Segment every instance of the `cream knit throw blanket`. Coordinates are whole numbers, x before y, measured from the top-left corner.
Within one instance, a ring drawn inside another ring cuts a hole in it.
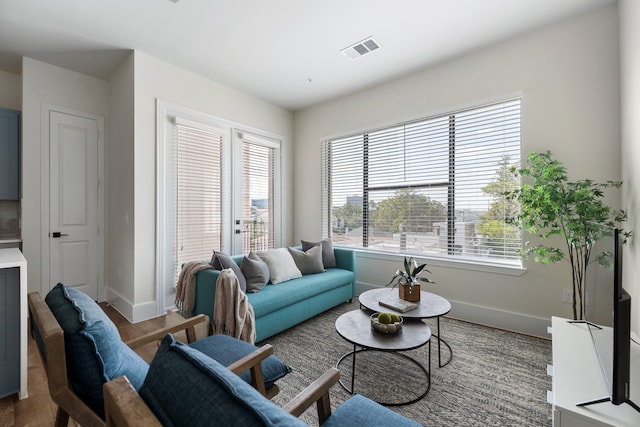
[[[223,334],[231,336],[253,344],[256,337],[254,312],[245,293],[241,290],[238,279],[232,269],[223,269],[217,280],[216,285],[213,326],[214,334]]]
[[[195,275],[200,271],[213,268],[211,264],[195,261],[186,263],[180,273],[176,288],[176,293],[175,304],[181,316],[186,318],[191,317],[195,304]]]

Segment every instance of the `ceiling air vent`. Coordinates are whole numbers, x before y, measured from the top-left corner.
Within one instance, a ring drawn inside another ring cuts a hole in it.
[[[342,53],[347,57],[352,60],[354,60],[379,48],[379,44],[371,37],[363,40],[341,50]]]

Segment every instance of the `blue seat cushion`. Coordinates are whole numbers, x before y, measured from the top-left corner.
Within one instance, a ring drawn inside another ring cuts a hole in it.
[[[337,408],[332,414],[322,425],[322,427],[351,426],[382,426],[405,427],[421,427],[421,424],[411,420],[361,395],[356,394],[349,399]]]
[[[171,335],[167,335],[163,340],[150,366],[149,372],[139,393],[163,426],[188,426],[192,427],[218,425],[225,426],[303,426],[303,423],[263,396],[243,380],[218,362],[199,351],[174,339]]]
[[[133,386],[137,389],[141,387],[149,367],[147,363],[122,342],[117,328],[95,301],[82,292],[59,283],[48,293],[45,300],[64,332],[65,350],[69,382],[76,394],[97,414],[104,418],[103,384],[125,374]]]
[[[256,319],[296,303],[349,284],[353,282],[355,277],[353,272],[346,270],[331,268],[325,272],[318,274],[307,275],[291,280],[279,283],[275,285],[270,284],[264,287],[260,292],[247,294],[247,298],[254,309]]]
[[[217,361],[224,366],[228,366],[236,361],[258,349],[258,347],[241,340],[223,334],[219,334],[204,338],[189,344],[193,348],[197,349]],[[276,381],[291,372],[291,368],[274,355],[270,355],[261,362],[262,369],[266,388],[271,387]],[[248,370],[239,375],[244,380],[251,385],[251,378],[250,371]]]

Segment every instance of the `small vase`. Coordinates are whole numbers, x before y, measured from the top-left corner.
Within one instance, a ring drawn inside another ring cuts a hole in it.
[[[399,298],[406,301],[415,302],[420,301],[420,284],[414,284],[412,291],[409,285],[405,283],[398,283],[399,293]]]

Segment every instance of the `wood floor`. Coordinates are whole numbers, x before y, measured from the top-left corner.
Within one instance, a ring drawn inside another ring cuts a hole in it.
[[[28,349],[28,399],[19,400],[17,394],[0,399],[0,427],[26,426],[41,427],[54,425],[57,407],[49,397],[46,375],[34,340],[29,336]],[[141,335],[158,329],[165,325],[165,316],[134,324],[130,323],[121,315],[109,305],[101,303],[101,307],[113,321],[119,329],[122,339],[126,341]],[[154,343],[136,350],[145,360],[150,361],[153,356],[155,349]],[[76,426],[75,422],[69,420],[69,426]],[[202,335],[207,332],[201,330],[197,335]]]

